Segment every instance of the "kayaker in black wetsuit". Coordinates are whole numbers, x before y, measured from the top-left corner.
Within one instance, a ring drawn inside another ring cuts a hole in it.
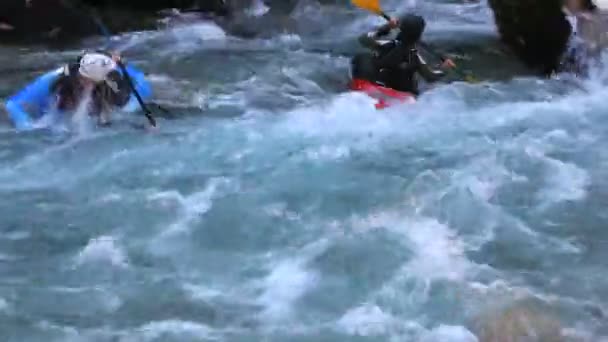
[[[366,53],[355,56],[352,62],[352,77],[371,81],[396,90],[419,94],[418,84],[416,74],[420,74],[427,82],[435,82],[445,75],[444,71],[430,69],[418,52],[418,46],[425,27],[425,22],[422,17],[409,14],[397,20],[393,18],[389,23],[359,37],[359,42],[364,46],[374,51],[373,54]],[[386,41],[380,39],[390,34],[392,30],[396,28],[400,31],[395,39]],[[455,66],[450,59],[446,59],[440,67],[447,69]]]

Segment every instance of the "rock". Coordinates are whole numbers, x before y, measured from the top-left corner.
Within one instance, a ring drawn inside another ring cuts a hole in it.
[[[551,315],[538,308],[534,308],[530,303],[526,304],[520,302],[501,309],[496,309],[482,314],[479,318],[476,324],[475,331],[480,342],[517,342],[521,341],[538,342],[565,342],[566,338],[563,333],[561,323]]]
[[[4,43],[39,43],[43,42],[54,43],[64,43],[78,37],[95,34],[98,30],[91,18],[74,9],[61,0],[2,0],[0,7],[0,40]]]
[[[561,57],[565,50],[571,31],[570,26],[561,10],[561,0],[539,0],[535,1],[525,0],[488,0],[493,10],[496,23],[501,37],[527,65],[545,74],[549,74],[558,68]]]
[[[488,0],[494,12],[495,21],[502,39],[506,43],[514,50],[527,65],[545,74],[550,74],[559,69],[561,59],[566,49],[572,30],[562,10],[563,0],[539,0],[535,1],[523,0]],[[585,40],[593,54],[608,45],[608,38],[605,33],[608,28],[608,16],[605,11],[594,11],[590,18],[582,18],[578,23],[579,35]],[[589,10],[594,9],[596,4],[599,8],[608,8],[608,0],[583,0]]]
[[[228,14],[228,8],[225,0],[152,0],[136,2],[120,0],[1,0],[0,5],[0,41],[4,43],[25,43],[68,44],[79,38],[100,34],[101,30],[92,13],[101,20],[109,32],[119,32],[135,30],[154,29],[159,18],[158,11],[168,8],[174,8],[214,13],[221,16]]]

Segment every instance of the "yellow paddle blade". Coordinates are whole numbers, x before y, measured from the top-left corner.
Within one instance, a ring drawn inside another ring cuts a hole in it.
[[[380,0],[350,0],[353,5],[358,7],[378,14],[382,13],[382,10],[380,4]]]

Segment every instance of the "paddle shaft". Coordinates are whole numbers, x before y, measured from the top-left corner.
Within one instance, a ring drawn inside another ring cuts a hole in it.
[[[145,115],[150,124],[154,127],[156,127],[156,121],[152,115],[152,113],[143,100],[138,92],[132,79],[130,76],[126,67],[122,61],[118,61],[117,65],[118,65],[122,72],[129,86]],[[99,28],[101,32],[106,38],[108,41],[106,50],[109,46],[111,38],[111,34],[107,27],[103,23],[99,17],[95,13],[90,13],[93,19]]]
[[[134,84],[133,81],[129,75],[125,65],[120,61],[117,62],[118,66],[122,71],[128,84],[137,100],[144,113],[150,124],[154,127],[156,127],[156,122],[150,111],[141,97]]]
[[[392,19],[391,17],[387,15],[384,11],[380,11],[378,14],[386,20],[390,22]]]

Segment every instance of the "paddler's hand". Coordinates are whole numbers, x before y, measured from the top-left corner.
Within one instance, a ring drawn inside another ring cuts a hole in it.
[[[389,20],[389,25],[391,28],[392,29],[398,28],[399,26],[399,20],[396,18],[391,18],[390,22]]]
[[[114,62],[118,63],[122,61],[122,57],[121,57],[120,53],[116,52],[111,52],[111,57]]]
[[[456,67],[456,64],[449,58],[445,58],[442,63],[441,66],[442,69],[451,69]]]

